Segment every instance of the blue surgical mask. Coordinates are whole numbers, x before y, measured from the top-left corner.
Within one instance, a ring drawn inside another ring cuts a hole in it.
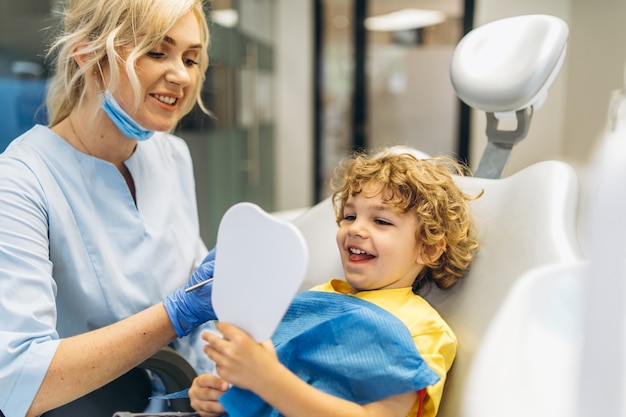
[[[149,139],[155,132],[144,128],[140,125],[125,111],[121,107],[107,88],[101,96],[101,107],[106,113],[121,132],[129,138],[141,141]]]

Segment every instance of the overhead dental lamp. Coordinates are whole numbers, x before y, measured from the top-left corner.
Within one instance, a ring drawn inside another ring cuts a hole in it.
[[[450,73],[451,81],[458,97],[470,107],[486,112],[488,142],[475,174],[478,178],[500,178],[513,147],[527,135],[533,112],[542,105],[547,95],[547,91],[561,68],[565,55],[569,30],[566,22],[554,16],[537,14],[505,18],[479,26],[464,36],[455,49],[451,62]],[[516,119],[517,125],[514,130],[500,129],[500,122],[506,119]]]

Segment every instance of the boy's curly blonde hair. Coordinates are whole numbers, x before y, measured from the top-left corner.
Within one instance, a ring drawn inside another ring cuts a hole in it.
[[[427,284],[432,283],[442,289],[449,289],[463,277],[479,247],[475,234],[475,228],[467,202],[481,196],[471,197],[462,192],[454,181],[453,176],[462,176],[470,173],[467,167],[450,158],[444,157],[419,159],[404,147],[393,147],[372,156],[362,153],[357,153],[341,162],[336,169],[332,186],[335,191],[332,197],[337,223],[342,220],[344,207],[349,196],[357,195],[365,189],[378,191],[389,206],[401,213],[416,213],[420,229],[416,231],[416,239],[422,244],[425,254],[435,253],[442,247],[444,252],[436,259],[431,259],[413,283],[413,290],[415,294]]]

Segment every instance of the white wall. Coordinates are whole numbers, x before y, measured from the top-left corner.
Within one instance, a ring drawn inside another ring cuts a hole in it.
[[[606,121],[610,96],[613,90],[624,88],[624,66],[626,62],[626,0],[572,0],[572,15],[571,19],[572,33],[569,41],[573,46],[569,59],[568,87],[565,99],[567,103],[565,132],[566,138],[565,156],[576,159],[587,158],[591,153],[597,139],[602,132]]]
[[[311,0],[276,0],[276,42],[277,64],[275,73],[276,79],[277,116],[276,153],[276,206],[278,210],[286,210],[312,205],[314,196],[313,161],[314,157],[313,144],[313,70],[314,66],[313,43],[313,29],[314,17]]]

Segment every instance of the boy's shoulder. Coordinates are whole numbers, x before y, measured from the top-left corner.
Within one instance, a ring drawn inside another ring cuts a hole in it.
[[[452,342],[456,342],[456,336],[446,321],[439,313],[426,299],[419,295],[414,294],[410,288],[406,288],[405,291],[397,290],[390,290],[372,291],[367,300],[385,309],[394,315],[406,325],[414,336],[425,335],[430,334],[437,337],[444,337],[448,339]]]
[[[421,333],[448,333],[450,337],[455,339],[454,333],[446,322],[432,305],[425,299],[421,296],[414,294],[409,286],[405,288],[389,289],[366,291],[358,292],[352,296],[372,303],[389,312],[398,318],[410,329],[419,329]],[[319,285],[311,289],[316,291],[340,293],[346,294],[346,292],[350,287],[348,283],[341,280],[335,279],[323,284]]]

